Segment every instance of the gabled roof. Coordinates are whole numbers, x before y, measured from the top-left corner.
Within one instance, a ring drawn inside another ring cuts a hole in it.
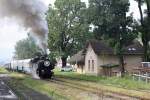
[[[114,52],[113,48],[112,48],[102,41],[94,40],[90,40],[87,42],[86,49],[87,49],[89,45],[91,45],[93,50],[94,50],[95,53],[99,55],[100,54],[114,54]]]

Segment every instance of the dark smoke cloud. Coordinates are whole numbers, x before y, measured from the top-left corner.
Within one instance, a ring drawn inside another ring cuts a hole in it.
[[[42,49],[44,53],[46,53],[47,43],[47,35],[48,31],[47,24],[44,18],[45,16],[46,7],[45,6],[41,1],[37,0],[0,0],[0,18],[8,17],[10,18],[14,18],[16,22],[20,23],[19,24],[27,29],[29,29],[32,34],[30,35],[34,36],[37,42],[37,43],[41,49]]]

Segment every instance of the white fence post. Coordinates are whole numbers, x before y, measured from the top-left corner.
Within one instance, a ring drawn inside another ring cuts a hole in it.
[[[138,76],[139,81],[141,81],[140,72],[139,73],[139,78]]]
[[[148,82],[148,81],[150,78],[149,76],[148,78],[148,73],[146,73],[146,75],[133,74],[132,77],[133,75],[133,79],[134,81],[135,77],[138,77],[138,81],[141,81],[141,78],[144,78],[147,84]]]
[[[148,82],[148,78],[146,77],[146,82],[147,84]],[[148,75],[148,73],[146,71],[146,75],[147,77]]]

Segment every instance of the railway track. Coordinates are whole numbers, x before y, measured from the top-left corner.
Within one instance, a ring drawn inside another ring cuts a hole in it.
[[[87,83],[83,83],[79,81],[76,81],[63,78],[56,77],[52,80],[45,80],[48,82],[52,82],[56,84],[63,85],[61,86],[66,86],[77,89],[84,91],[86,91],[93,94],[97,95],[99,98],[98,100],[144,100],[146,99],[141,99],[137,97],[134,97],[121,94],[117,93],[116,93],[109,91],[94,87],[91,87],[87,81]]]
[[[18,98],[15,94],[11,89],[8,85],[7,87],[7,83],[6,85],[5,83],[2,79],[3,77],[7,77],[9,75],[5,74],[0,74],[0,100],[18,100]]]

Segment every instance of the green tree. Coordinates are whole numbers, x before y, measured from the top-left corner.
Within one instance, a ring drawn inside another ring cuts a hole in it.
[[[102,40],[107,40],[110,45],[114,48],[115,52],[118,56],[121,68],[122,68],[122,76],[123,76],[125,72],[123,54],[124,50],[123,49],[124,46],[129,45],[127,44],[132,42],[132,41],[136,36],[137,35],[132,32],[134,30],[132,27],[133,20],[131,15],[129,16],[127,16],[127,12],[129,11],[129,5],[130,7],[129,0],[89,0],[89,13],[88,18],[95,27],[94,32],[96,38]]]
[[[92,36],[90,32],[88,32],[89,30],[89,26],[86,20],[85,15],[86,7],[85,3],[84,3],[79,0],[56,0],[54,8],[50,6],[47,15],[47,19],[49,30],[48,44],[50,51],[57,54],[61,57],[62,63],[62,67],[66,66],[66,61],[68,56],[73,54],[83,47],[87,39]]]
[[[36,45],[33,39],[32,37],[31,39],[30,35],[28,38],[21,40],[16,43],[15,50],[15,56],[13,56],[17,59],[28,59],[34,57],[34,55],[38,52],[40,52],[40,50]]]
[[[144,57],[143,61],[149,61],[150,59],[150,52],[149,54],[150,50],[149,52],[150,46],[149,48],[150,36],[150,1],[148,0],[134,0],[137,1],[138,5],[138,7],[140,14],[140,24],[136,25],[138,26],[137,29],[140,34],[141,32],[141,39],[143,44],[144,50]],[[146,4],[146,10],[147,11],[143,12],[142,8],[143,4]],[[145,14],[147,16],[144,17],[144,12]]]

